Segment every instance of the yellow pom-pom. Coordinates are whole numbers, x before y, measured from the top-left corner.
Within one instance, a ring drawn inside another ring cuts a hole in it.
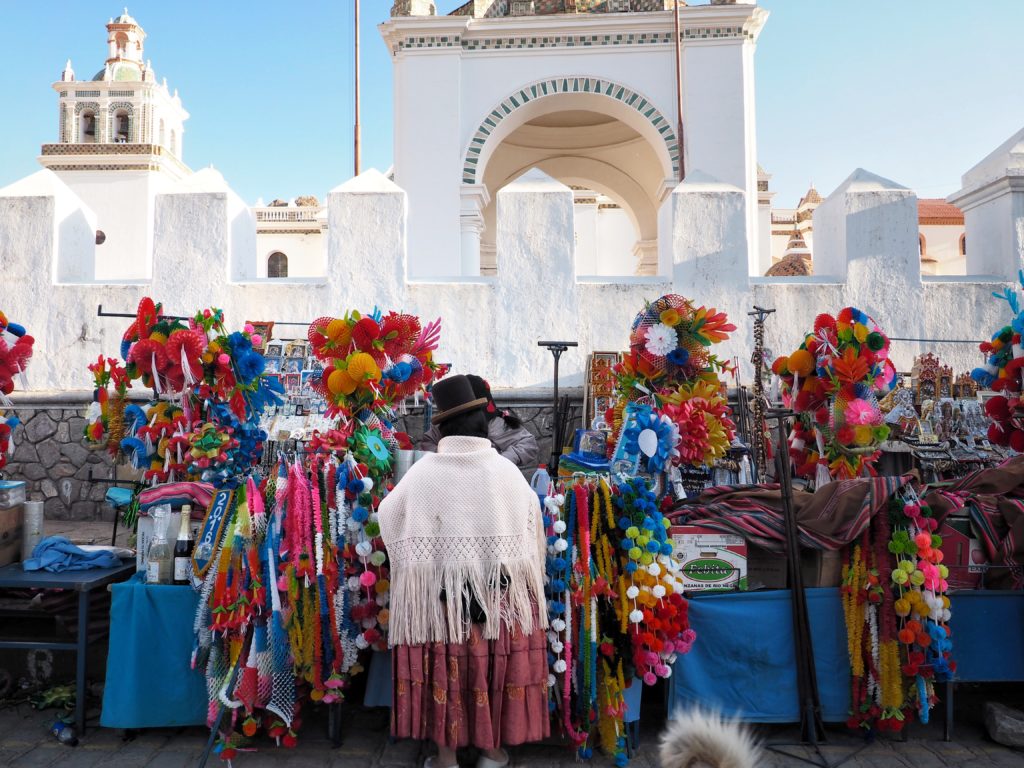
[[[799,349],[789,356],[787,363],[787,367],[789,371],[803,378],[809,375],[815,369],[815,362],[813,356],[805,349]]]
[[[372,356],[366,353],[358,352],[349,357],[347,367],[348,375],[357,382],[366,381],[371,381],[375,382],[380,380],[381,374],[380,370]]]

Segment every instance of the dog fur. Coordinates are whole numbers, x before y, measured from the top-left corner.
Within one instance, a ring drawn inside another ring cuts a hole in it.
[[[727,719],[716,713],[697,709],[679,712],[668,725],[662,736],[660,748],[660,768],[756,768],[761,761],[761,748],[749,729],[734,720]]]

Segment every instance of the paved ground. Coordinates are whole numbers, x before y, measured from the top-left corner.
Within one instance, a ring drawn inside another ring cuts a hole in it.
[[[65,768],[187,768],[198,766],[208,732],[200,728],[147,730],[128,738],[123,732],[92,727],[75,749],[60,744],[47,732],[56,712],[40,712],[24,707],[0,709],[0,768],[39,768],[54,766]],[[913,725],[905,742],[886,739],[872,744],[842,765],[852,768],[980,768],[1024,766],[1024,752],[1007,749],[988,740],[980,718],[984,701],[991,699],[1018,706],[1024,705],[1024,689],[1011,686],[961,686],[957,695],[956,742],[942,742],[941,715],[929,726]],[[389,743],[386,728],[386,711],[350,707],[343,712],[344,743],[336,749],[327,738],[323,721],[314,713],[304,725],[296,750],[277,749],[268,743],[257,752],[240,754],[234,762],[235,768],[299,768],[303,766],[393,768],[418,766],[427,752],[414,742]],[[577,765],[573,753],[563,745],[554,743],[521,747],[512,751],[513,765],[535,768],[562,768]],[[47,534],[63,533],[79,543],[109,543],[110,523],[70,524],[47,520]],[[636,768],[657,768],[656,743],[662,722],[654,711],[643,723],[640,750],[630,764]],[[830,729],[824,753],[832,766],[864,743],[841,728]],[[825,765],[820,761],[810,763],[768,751],[762,765],[767,768]],[[797,734],[791,727],[760,728],[759,734],[766,743],[793,742]],[[809,757],[813,754],[805,747],[787,748],[794,755]],[[600,755],[591,764],[604,767],[613,763]],[[463,765],[473,765],[474,754],[460,755]],[[98,710],[90,711],[91,722],[98,722]],[[221,765],[215,756],[208,765]]]
[[[46,732],[54,714],[25,708],[0,710],[0,766],[19,768],[57,766],[64,768],[184,768],[198,765],[207,733],[201,728],[147,730],[128,740],[123,732],[93,727],[76,749],[59,744]],[[415,742],[388,743],[383,710],[351,709],[344,712],[345,742],[335,749],[327,739],[322,721],[313,716],[304,726],[297,749],[278,749],[268,744],[257,752],[240,754],[233,763],[236,768],[298,768],[303,766],[393,768],[418,766],[424,756]],[[957,725],[957,742],[941,742],[941,724],[914,727],[905,743],[888,740],[875,742],[843,765],[853,768],[948,768],[970,768],[1024,766],[1024,753],[1005,748],[988,741],[968,713]],[[568,768],[577,764],[571,752],[560,744],[530,745],[513,750],[513,765],[535,768]],[[641,738],[640,752],[629,765],[639,768],[657,768],[655,744],[659,723],[651,723]],[[864,742],[837,730],[830,730],[826,754],[832,765]],[[767,768],[806,766],[807,762],[769,752],[762,764]],[[790,740],[796,735],[792,728],[774,728],[759,732],[768,743]],[[608,758],[594,757],[594,766],[611,766]],[[807,747],[791,748],[793,754],[810,756]],[[461,755],[463,765],[473,765],[474,754]],[[220,765],[219,760],[212,758],[209,765]]]

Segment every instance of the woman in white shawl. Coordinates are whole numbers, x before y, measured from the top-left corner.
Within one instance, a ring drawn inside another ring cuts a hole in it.
[[[501,746],[540,740],[549,736],[546,643],[547,616],[543,592],[545,537],[539,500],[514,464],[497,453],[487,438],[486,398],[476,397],[466,376],[452,376],[437,383],[432,391],[438,413],[432,418],[442,432],[437,452],[418,461],[380,505],[379,522],[391,565],[389,640],[393,648],[393,683],[392,732],[396,738],[430,739],[438,745],[438,755],[425,763],[432,768],[457,766],[455,749],[471,745],[481,750],[477,768],[498,768],[509,761]]]

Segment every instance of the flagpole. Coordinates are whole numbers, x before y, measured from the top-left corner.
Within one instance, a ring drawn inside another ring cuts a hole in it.
[[[358,176],[361,172],[361,137],[360,114],[360,25],[359,19],[360,13],[360,0],[354,0],[354,175]]]
[[[679,152],[679,181],[682,182],[685,178],[685,164],[683,116],[682,81],[681,31],[679,5],[679,0],[674,1],[674,28],[676,79],[677,137]]]

